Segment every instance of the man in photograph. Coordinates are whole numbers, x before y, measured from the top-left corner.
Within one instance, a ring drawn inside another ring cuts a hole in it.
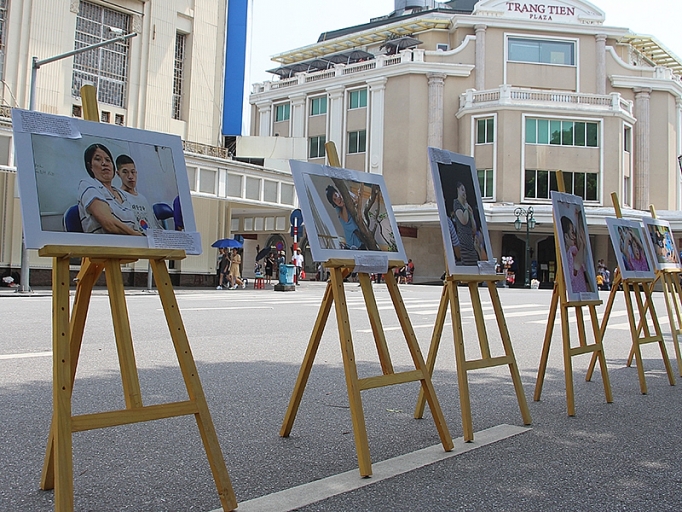
[[[144,234],[148,228],[156,228],[160,229],[163,227],[154,214],[153,210],[145,196],[141,194],[137,191],[137,170],[134,162],[130,156],[123,154],[116,157],[116,172],[122,183],[122,190],[128,195],[128,199],[135,213],[137,221],[137,229]]]

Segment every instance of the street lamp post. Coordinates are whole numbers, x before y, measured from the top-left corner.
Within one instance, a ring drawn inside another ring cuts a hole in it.
[[[532,207],[526,209],[518,207],[513,211],[516,218],[514,222],[514,226],[517,231],[521,230],[522,224],[521,218],[525,216],[526,231],[525,250],[525,277],[524,288],[530,288],[530,269],[529,262],[530,240],[530,231],[534,229],[536,222],[534,215],[534,211]]]
[[[108,45],[113,43],[122,42],[133,37],[137,36],[137,32],[121,35],[121,29],[110,27],[108,31],[118,36],[108,40],[93,44],[41,60],[34,56],[32,59],[32,63],[29,96],[29,110],[35,110],[36,82],[38,69],[43,65],[79,54],[94,49]],[[25,239],[22,228],[21,268],[20,283],[19,292],[30,292],[29,277],[29,265],[28,250],[25,244]]]

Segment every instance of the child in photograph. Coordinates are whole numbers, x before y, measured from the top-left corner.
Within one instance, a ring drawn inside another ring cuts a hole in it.
[[[326,189],[326,196],[329,202],[335,209],[344,232],[345,244],[345,249],[363,250],[367,249],[366,244],[362,242],[357,224],[350,214],[342,196],[334,186],[330,185]]]
[[[163,227],[154,214],[153,210],[145,196],[141,194],[137,191],[137,179],[138,173],[134,162],[130,156],[123,154],[116,157],[116,173],[122,181],[122,190],[128,194],[128,199],[135,213],[137,224],[136,229],[144,234],[148,228],[153,228],[161,229]]]
[[[447,220],[451,244],[452,245],[456,263],[461,263],[461,258],[460,241],[457,234],[455,226],[450,215],[449,217],[448,215]]]
[[[630,249],[629,253],[631,257],[629,262],[630,270],[637,271],[650,271],[649,267],[644,250],[645,250],[638,238],[632,233],[632,230],[628,230],[630,233]]]
[[[573,293],[588,292],[592,292],[591,288],[586,277],[586,273],[584,247],[584,232],[582,237],[576,232],[574,224],[566,215],[561,217],[561,224],[565,245],[567,264],[566,274],[568,275]]]

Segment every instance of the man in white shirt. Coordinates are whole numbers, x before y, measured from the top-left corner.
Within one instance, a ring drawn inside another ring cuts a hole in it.
[[[293,261],[296,268],[296,284],[299,284],[299,282],[304,263],[304,258],[302,254],[300,249],[297,250],[293,257]]]
[[[137,171],[134,162],[130,156],[123,154],[116,157],[116,172],[122,183],[122,189],[127,195],[137,220],[137,230],[143,233],[150,228],[162,228],[161,224],[154,214],[153,210],[145,196],[139,193],[136,188],[137,182]]]

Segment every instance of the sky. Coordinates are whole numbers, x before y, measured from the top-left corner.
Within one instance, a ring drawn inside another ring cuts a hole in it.
[[[252,0],[251,15],[252,25],[249,37],[251,48],[250,69],[247,69],[247,96],[251,89],[251,84],[273,79],[274,75],[265,71],[279,66],[270,60],[272,55],[315,43],[320,33],[365,23],[372,18],[388,14],[394,10],[394,0]],[[605,25],[628,28],[635,33],[654,36],[678,57],[682,58],[682,7],[681,0],[592,0],[593,4],[606,13]]]

